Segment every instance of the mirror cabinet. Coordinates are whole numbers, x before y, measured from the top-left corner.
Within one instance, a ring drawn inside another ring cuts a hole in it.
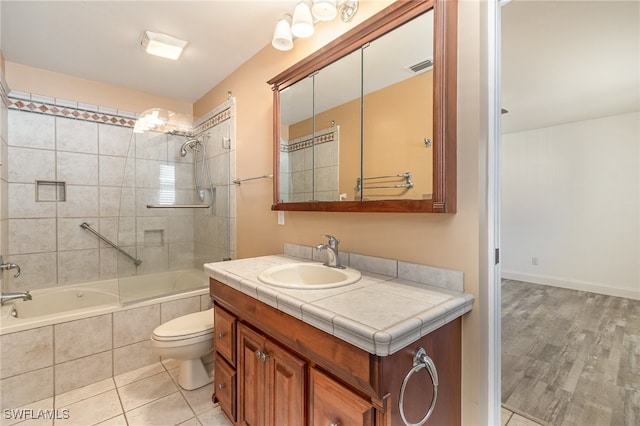
[[[274,93],[274,210],[380,212],[427,212],[454,213],[456,208],[456,2],[451,0],[398,1],[269,81]]]

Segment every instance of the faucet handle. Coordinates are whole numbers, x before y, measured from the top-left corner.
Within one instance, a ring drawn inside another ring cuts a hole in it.
[[[336,248],[340,241],[338,239],[331,235],[327,234],[320,234],[323,236],[327,238],[328,238],[329,247]]]

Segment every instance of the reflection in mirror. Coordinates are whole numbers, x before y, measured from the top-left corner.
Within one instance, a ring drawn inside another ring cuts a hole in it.
[[[319,70],[310,76],[283,90],[280,95],[281,114],[280,185],[280,202],[287,202],[430,198],[432,191],[432,148],[424,141],[433,139],[433,77],[433,13],[431,10]]]
[[[314,110],[314,120],[318,144],[316,145],[315,180],[318,189],[316,193],[318,201],[331,201],[346,200],[353,190],[353,176],[359,175],[361,151],[360,103],[361,91],[361,51],[358,50],[319,70],[315,75]],[[331,187],[332,191],[321,191]]]
[[[382,199],[429,199],[432,193],[433,150],[429,141],[433,140],[433,11],[429,11],[373,41],[364,49],[363,60],[363,181],[357,187],[363,200]]]
[[[281,116],[279,156],[280,169],[279,186],[280,202],[294,202],[311,200],[313,196],[311,189],[312,166],[311,161],[311,141],[313,137],[313,122],[308,118],[313,116],[313,78],[306,78],[280,92]],[[305,187],[305,181],[309,181],[309,186]]]

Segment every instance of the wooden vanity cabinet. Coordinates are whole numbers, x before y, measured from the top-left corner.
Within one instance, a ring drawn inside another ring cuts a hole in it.
[[[240,324],[238,328],[238,399],[243,402],[239,405],[238,418],[238,424],[258,426],[305,425],[304,401],[305,393],[305,377],[306,363],[286,350],[252,329]]]
[[[211,278],[210,290],[215,312],[215,390],[214,399],[235,425],[261,425],[324,426],[328,425],[399,426],[403,424],[398,407],[400,389],[405,376],[413,367],[413,355],[420,346],[425,349],[438,368],[439,382],[437,403],[431,418],[424,424],[453,426],[461,424],[461,319],[456,319],[389,356],[378,356],[369,353]],[[432,389],[428,374],[423,370],[409,381],[405,398],[405,413],[410,421],[418,422],[427,410],[432,396]]]

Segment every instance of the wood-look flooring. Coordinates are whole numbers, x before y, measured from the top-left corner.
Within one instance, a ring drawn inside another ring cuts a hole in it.
[[[640,301],[503,279],[502,284],[502,403],[505,408],[522,413],[542,424],[557,426],[640,426]]]

